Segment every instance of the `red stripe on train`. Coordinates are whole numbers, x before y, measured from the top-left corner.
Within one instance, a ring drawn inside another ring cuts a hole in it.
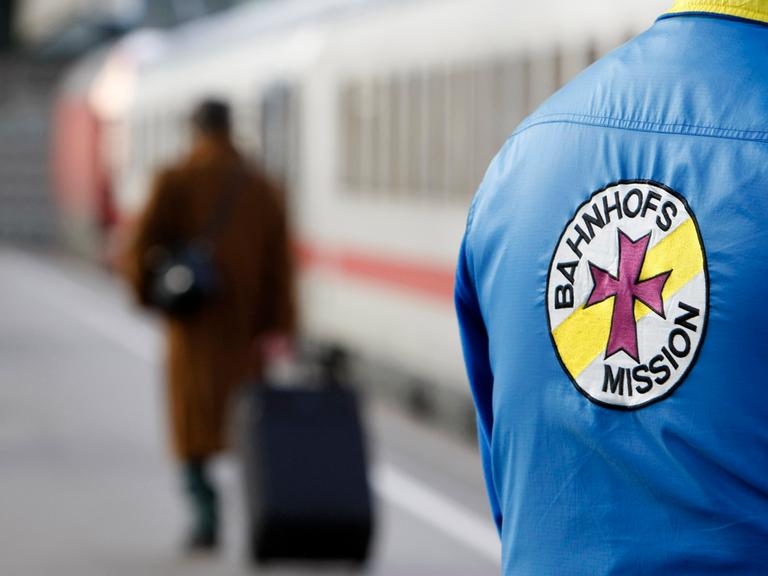
[[[422,262],[403,260],[344,249],[334,250],[321,248],[307,242],[294,242],[294,250],[299,266],[304,269],[315,268],[325,270],[337,275],[345,276],[383,285],[447,304],[452,304],[454,288],[454,269]],[[119,226],[114,228],[116,238],[112,245],[123,247],[135,222],[135,218],[122,218]],[[111,250],[111,264],[120,267],[119,257],[123,250]]]
[[[434,299],[446,303],[453,303],[454,279],[454,270],[448,268],[422,262],[409,261],[347,250],[334,250],[324,249],[305,243],[297,243],[295,248],[300,266],[304,268],[319,268],[338,274],[384,285]]]

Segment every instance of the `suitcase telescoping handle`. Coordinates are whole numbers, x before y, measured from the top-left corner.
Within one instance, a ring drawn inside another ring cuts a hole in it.
[[[338,346],[330,346],[321,353],[319,361],[319,365],[321,370],[322,381],[329,387],[341,387],[347,378],[349,358],[345,350]]]
[[[264,375],[263,382],[274,388],[294,388],[337,389],[346,388],[350,380],[349,375],[349,357],[346,351],[338,346],[324,346],[319,349],[306,347],[297,354],[279,357],[268,362]]]

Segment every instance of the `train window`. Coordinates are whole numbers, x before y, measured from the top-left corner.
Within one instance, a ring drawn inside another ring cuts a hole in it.
[[[175,118],[172,110],[168,110],[165,115],[164,122],[164,127],[165,131],[164,138],[164,155],[166,159],[166,162],[175,161],[177,158],[175,143]]]
[[[129,140],[126,149],[126,153],[129,159],[129,164],[131,172],[134,174],[140,171],[141,167],[140,146],[141,139],[140,124],[137,115],[131,118],[130,123]]]
[[[160,164],[166,164],[171,157],[170,142],[170,133],[171,129],[170,122],[170,115],[163,109],[159,118],[160,142],[159,140],[160,152],[158,156]]]
[[[446,175],[448,138],[447,134],[448,114],[447,76],[443,70],[434,70],[427,76],[426,92],[427,106],[425,135],[427,139],[426,144],[426,167],[427,173],[425,187],[431,196],[438,196],[445,190],[447,180]]]
[[[531,107],[530,112],[537,107],[548,97],[554,92],[557,87],[556,81],[557,77],[557,69],[558,59],[552,51],[546,51],[535,55],[531,61],[529,92],[529,102]]]
[[[373,82],[365,82],[361,87],[360,115],[361,123],[361,181],[362,191],[370,191],[376,187],[378,165],[380,160],[378,156],[379,121],[378,96]]]
[[[387,77],[343,85],[339,93],[340,113],[340,174],[347,187],[359,191],[443,197],[463,201],[476,190],[490,161],[521,121],[555,91],[574,77],[599,55],[600,47],[593,41],[587,47],[566,50],[559,46],[531,55],[519,54],[511,57],[468,65],[397,73]]]
[[[136,131],[136,136],[131,144],[131,152],[136,160],[136,169],[139,173],[144,170],[145,157],[144,152],[144,148],[146,144],[146,137],[144,133],[144,116],[141,114],[137,114],[135,127]]]
[[[350,98],[349,119],[350,123],[349,130],[349,144],[350,186],[358,192],[363,185],[362,158],[362,142],[363,138],[362,129],[362,90],[360,85],[351,86]]]
[[[587,57],[586,55],[587,62],[587,66],[588,66],[595,62],[599,57],[599,52],[596,44],[594,40],[590,40],[587,50]]]
[[[416,194],[420,191],[423,159],[423,153],[422,122],[424,114],[421,77],[417,74],[413,74],[408,77],[407,84],[407,99],[408,121],[407,126],[409,134],[406,143],[408,151],[407,158],[407,173],[406,188],[409,194]]]
[[[144,145],[145,171],[150,172],[153,168],[154,146],[154,125],[152,113],[148,111],[145,117],[145,141]]]
[[[153,116],[149,111],[145,117],[145,146],[144,150],[145,158],[145,170],[150,173],[154,168],[153,164],[155,145],[155,135],[154,137],[155,124]]]
[[[185,152],[191,146],[191,131],[188,118],[186,114],[181,113],[176,115],[176,149],[178,154]]]
[[[155,114],[154,122],[155,134],[155,146],[154,150],[155,170],[164,163],[165,155],[164,143],[165,131],[165,116],[162,110],[158,109]]]
[[[359,86],[349,82],[342,90],[340,101],[340,116],[342,120],[342,132],[340,156],[343,181],[348,189],[358,189],[361,184],[360,161],[361,129],[359,105],[360,105]]]
[[[461,163],[461,176],[457,181],[458,186],[455,191],[455,199],[462,199],[472,195],[475,189],[475,177],[477,160],[478,132],[478,116],[477,112],[478,92],[477,71],[474,66],[466,69],[462,72],[464,95],[464,103],[461,121],[464,137],[460,145],[460,153],[463,159]]]
[[[584,69],[591,64],[590,49],[578,48],[562,51],[561,66],[561,74],[562,84],[569,82]]]
[[[266,92],[262,105],[261,115],[262,119],[262,144],[263,162],[266,169],[273,177],[289,190],[295,187],[299,164],[298,151],[298,136],[299,132],[297,91],[295,87],[287,84],[277,84]]]
[[[446,139],[444,176],[446,184],[442,191],[446,198],[451,198],[456,187],[457,161],[457,140],[460,134],[459,125],[457,114],[460,110],[461,96],[458,75],[458,68],[451,67],[447,70],[446,77],[446,112],[445,133]]]
[[[144,171],[147,172],[151,171],[152,167],[153,136],[152,131],[152,119],[150,113],[146,112],[143,119],[143,130],[144,134],[143,147]]]
[[[396,78],[386,77],[377,81],[378,89],[378,108],[380,116],[380,127],[378,135],[379,141],[379,158],[378,181],[380,192],[394,193],[399,189],[400,183],[398,175],[400,154],[399,150],[401,99],[400,88]]]
[[[490,161],[523,118],[556,90],[586,66],[595,53],[593,45],[586,50],[565,51],[555,48],[532,56],[518,55],[511,58],[442,69],[402,73],[363,82],[349,82],[341,86],[338,98],[340,127],[339,158],[340,177],[346,188],[357,191],[418,195],[464,200],[475,192]]]
[[[487,84],[488,76],[486,65],[474,68],[472,72],[472,95],[471,110],[474,120],[471,125],[472,135],[472,146],[467,150],[470,163],[469,179],[467,182],[462,195],[466,197],[471,195],[477,187],[483,162],[481,158],[485,156],[484,150],[489,139],[489,135],[486,128],[489,115],[485,109],[488,104],[488,88]]]
[[[140,164],[142,172],[147,172],[149,168],[149,124],[146,112],[140,116],[139,122],[140,130],[139,152],[140,156]]]
[[[250,98],[255,104],[249,107],[251,113],[248,126],[254,127],[249,133],[251,134],[253,147],[251,151],[256,162],[260,162],[263,143],[262,140],[263,136],[262,121],[262,109],[261,102],[264,95],[258,90],[255,95]],[[342,108],[341,97],[339,100],[339,112]],[[344,119],[340,116],[341,122]]]
[[[153,172],[155,172],[158,166],[159,145],[161,122],[161,118],[156,109],[152,111],[150,118],[150,130],[149,128],[150,139],[148,149],[150,164],[149,168]]]
[[[393,130],[391,148],[391,172],[393,180],[393,191],[400,194],[407,188],[408,142],[408,133],[407,86],[406,77],[398,76],[393,80],[391,125]]]
[[[255,161],[258,161],[260,152],[261,140],[260,107],[252,105],[253,100],[253,96],[244,98],[239,115],[240,119],[239,124],[242,128],[242,134],[241,139],[244,151],[251,158]]]
[[[164,146],[163,148],[165,118],[161,110],[157,110],[154,115],[153,122],[153,159],[155,167],[160,166],[162,161],[164,158]]]
[[[554,88],[553,92],[559,89],[565,83],[564,64],[564,59],[560,47],[554,47],[552,56],[553,60],[553,77]]]
[[[472,151],[472,126],[469,111],[471,107],[472,91],[472,84],[471,71],[467,68],[457,68],[450,73],[448,83],[450,139],[448,159],[449,171],[449,181],[448,192],[450,196],[461,196],[465,194],[468,180],[469,156],[468,151]]]
[[[141,131],[142,135],[141,142],[141,160],[142,172],[147,173],[150,169],[150,144],[151,138],[149,116],[146,112],[141,117]]]
[[[171,148],[172,144],[171,140],[172,136],[172,115],[166,110],[162,110],[161,123],[161,153],[159,157],[161,164],[166,164],[170,162],[173,157],[172,149]]]
[[[508,134],[505,124],[503,121],[507,104],[505,100],[505,70],[504,63],[500,61],[494,61],[489,65],[488,74],[488,83],[487,104],[492,114],[486,115],[487,129],[489,135],[489,139],[486,150],[486,166],[507,138]]]
[[[423,70],[418,74],[419,96],[419,105],[418,128],[419,132],[418,149],[418,167],[417,190],[423,194],[428,195],[429,189],[429,180],[430,164],[429,159],[430,131],[429,123],[430,121],[429,108],[430,104],[429,81],[429,77],[427,72]]]
[[[342,86],[339,90],[337,98],[337,117],[338,135],[337,158],[337,177],[343,188],[348,188],[351,178],[349,163],[349,154],[350,122],[348,110],[350,106],[350,95],[348,86]]]
[[[378,120],[377,157],[377,164],[374,183],[375,187],[380,191],[385,191],[390,189],[392,185],[391,172],[391,126],[392,120],[390,107],[391,105],[391,83],[386,79],[378,79],[375,84]]]
[[[466,194],[472,195],[482,179],[485,170],[499,144],[498,127],[495,119],[501,108],[501,104],[498,100],[499,88],[497,84],[498,75],[495,67],[492,63],[483,65],[475,71],[475,100],[474,104],[476,121],[474,122],[475,144],[472,150],[472,165],[471,180]]]
[[[527,112],[529,106],[528,99],[528,89],[529,59],[522,57],[518,57],[507,61],[503,64],[502,81],[502,96],[503,104],[499,122],[506,139],[523,119]]]

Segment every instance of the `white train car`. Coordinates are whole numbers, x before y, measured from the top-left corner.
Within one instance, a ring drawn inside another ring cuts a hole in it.
[[[196,99],[210,95],[224,96],[234,105],[236,136],[242,147],[287,183],[300,269],[303,331],[312,338],[340,345],[356,354],[394,367],[431,386],[437,396],[469,399],[452,302],[453,273],[469,203],[487,165],[513,129],[540,102],[596,58],[646,28],[667,5],[667,1],[602,0],[517,2],[506,0],[421,0],[371,1],[337,0],[322,2],[277,1],[243,9],[203,24],[190,25],[169,36],[163,58],[139,76],[135,101],[122,125],[123,158],[116,179],[116,206],[127,217],[142,205],[152,172],[184,150],[186,117]]]

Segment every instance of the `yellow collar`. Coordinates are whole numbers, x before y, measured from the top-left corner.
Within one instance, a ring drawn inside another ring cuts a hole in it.
[[[720,14],[743,18],[768,23],[768,0],[675,0],[673,7],[669,10],[668,14],[688,12],[704,12]]]

